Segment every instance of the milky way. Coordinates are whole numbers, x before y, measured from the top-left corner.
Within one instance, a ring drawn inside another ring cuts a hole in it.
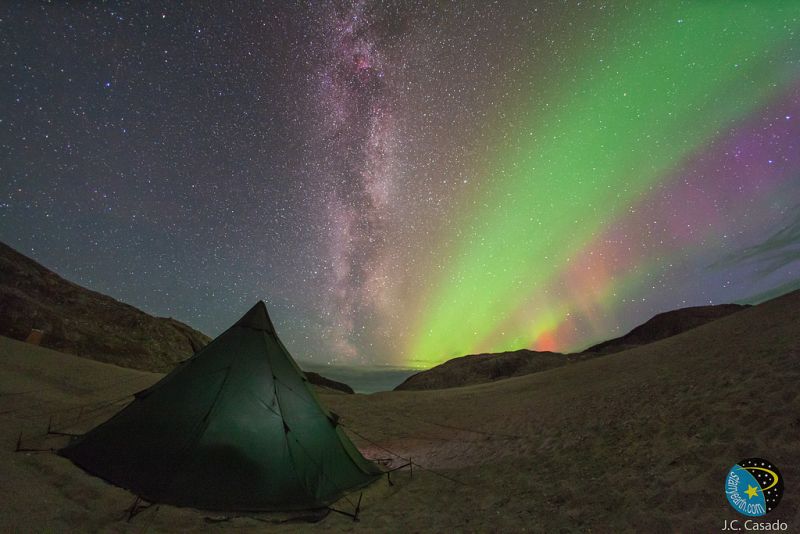
[[[469,2],[439,3],[358,1],[237,5],[115,2],[11,5],[0,19],[0,172],[0,239],[70,279],[156,314],[174,316],[215,336],[260,298],[266,300],[283,339],[297,358],[319,362],[428,366],[467,353],[529,348],[570,351],[625,332],[655,313],[684,306],[729,302],[755,302],[800,287],[800,6],[793,2]]]
[[[359,356],[358,341],[361,336],[359,318],[367,319],[385,312],[389,279],[386,269],[386,219],[393,202],[392,192],[397,174],[398,142],[390,89],[384,79],[391,66],[376,42],[365,13],[366,3],[360,2],[341,10],[328,6],[322,7],[315,17],[322,27],[322,46],[318,51],[318,64],[312,78],[315,99],[309,105],[317,114],[310,144],[325,156],[314,164],[320,175],[313,180],[324,192],[323,224],[329,232],[325,253],[330,260],[329,291],[323,296],[324,314],[328,321],[326,335],[331,341],[333,351],[340,357],[351,359]]]

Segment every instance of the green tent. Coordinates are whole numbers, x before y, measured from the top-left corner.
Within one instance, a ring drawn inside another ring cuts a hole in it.
[[[338,417],[322,407],[306,378],[278,338],[263,302],[259,302],[239,321],[204,348],[150,388],[137,394],[135,400],[118,414],[68,445],[59,452],[87,471],[150,501],[220,511],[276,511],[312,509],[328,506],[348,492],[367,485],[382,473],[377,466],[364,458],[337,424]]]

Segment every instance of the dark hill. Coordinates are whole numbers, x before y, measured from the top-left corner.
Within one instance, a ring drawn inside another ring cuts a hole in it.
[[[712,306],[689,307],[658,314],[626,335],[592,346],[581,353],[571,354],[532,351],[525,349],[504,353],[470,355],[457,358],[411,376],[398,386],[394,390],[416,390],[441,389],[471,385],[538,372],[572,363],[634,348],[676,335],[750,307],[746,305],[724,304]]]
[[[452,359],[428,370],[416,374],[409,377],[394,390],[443,389],[487,382],[499,379],[528,374],[564,365],[567,361],[567,357],[559,353],[533,351],[525,349],[515,351],[492,354],[484,354],[470,355]]]
[[[17,339],[25,340],[35,328],[43,331],[41,345],[61,351],[122,366],[151,371],[166,371],[210,342],[210,337],[174,319],[153,317],[134,307],[68,281],[31,259],[0,242],[0,334]]]
[[[41,346],[76,355],[125,367],[158,372],[165,372],[204,347],[212,338],[175,319],[154,317],[134,307],[68,281],[33,260],[0,242],[0,335],[20,340],[26,340],[33,329],[42,330]],[[306,373],[309,383],[352,394],[352,389],[345,384],[328,379],[316,373]]]
[[[727,304],[715,305],[683,308],[658,314],[646,322],[632,330],[626,335],[600,343],[585,349],[583,353],[592,353],[598,355],[614,353],[647,344],[676,335],[750,307],[749,305]]]
[[[309,382],[315,385],[349,394],[353,394],[354,390],[348,385],[325,377],[315,372],[303,371]]]

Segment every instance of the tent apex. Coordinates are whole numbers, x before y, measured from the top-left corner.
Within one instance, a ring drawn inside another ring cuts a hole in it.
[[[242,326],[259,330],[263,330],[269,333],[275,334],[275,330],[268,313],[265,303],[260,299],[249,311],[236,322],[235,326]]]

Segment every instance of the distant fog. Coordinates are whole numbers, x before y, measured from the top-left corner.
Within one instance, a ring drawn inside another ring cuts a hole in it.
[[[329,365],[303,361],[298,361],[299,366],[304,370],[318,373],[327,378],[348,384],[356,393],[370,393],[392,390],[409,376],[420,370],[390,366],[368,365]]]

